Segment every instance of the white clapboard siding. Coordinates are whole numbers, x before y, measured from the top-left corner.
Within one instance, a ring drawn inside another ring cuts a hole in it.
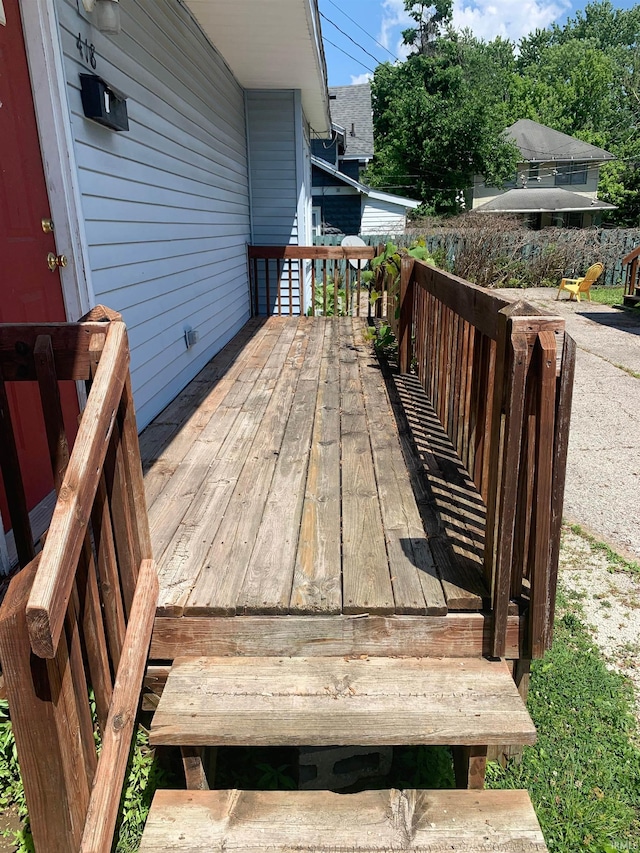
[[[299,227],[300,176],[297,166],[297,133],[302,134],[294,90],[272,91],[248,90],[246,94],[247,114],[247,132],[249,151],[252,209],[252,232],[254,245],[280,245],[297,244],[304,229]],[[289,299],[288,266],[283,275],[282,313],[300,314],[300,299],[298,266],[296,262],[293,273],[293,301]],[[259,269],[260,296],[259,313],[266,314],[266,283],[262,265]],[[276,311],[275,298],[276,265],[273,261],[270,266],[270,312]]]
[[[57,4],[93,285],[97,301],[122,312],[129,329],[132,375],[139,428],[147,424],[233,335],[250,316],[245,244],[250,240],[249,192],[244,93],[225,63],[178,0],[120,0],[122,31],[118,36],[105,36],[92,25],[93,16],[78,12],[77,0],[57,0]],[[94,72],[127,96],[130,131],[118,134],[83,118],[79,74],[92,72],[75,45],[78,35],[95,45],[97,66]],[[198,330],[200,340],[187,351],[183,333],[188,326]]]
[[[406,225],[406,209],[396,204],[389,203],[382,200],[365,197],[362,204],[361,234],[379,234],[384,235],[399,234],[404,232]]]

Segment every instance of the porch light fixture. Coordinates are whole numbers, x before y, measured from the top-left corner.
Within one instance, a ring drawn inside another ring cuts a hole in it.
[[[101,32],[109,34],[119,34],[121,30],[119,0],[96,0],[97,22],[97,27]]]
[[[121,30],[119,0],[82,0],[82,5],[86,13],[91,14],[96,12],[96,26],[102,32],[109,34],[119,34]]]

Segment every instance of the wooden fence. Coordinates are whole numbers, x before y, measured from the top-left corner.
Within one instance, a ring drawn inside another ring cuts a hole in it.
[[[575,277],[581,275],[596,261],[601,261],[605,268],[598,285],[617,286],[622,284],[625,276],[623,256],[640,245],[640,229],[567,229],[551,228],[538,231],[523,229],[515,233],[506,231],[500,237],[500,253],[514,261],[532,262],[549,252],[558,250],[566,255],[569,260],[564,269],[557,269],[558,284],[561,276]],[[469,239],[474,240],[474,230],[468,227],[466,231],[441,229],[429,232],[412,228],[400,235],[359,235],[368,244],[374,246],[390,241],[399,246],[410,246],[417,238],[424,239],[430,252],[441,252],[453,269],[454,261],[465,249]],[[344,235],[328,235],[315,238],[314,242],[319,246],[328,247],[339,245]]]
[[[111,848],[156,607],[157,577],[153,566],[129,370],[129,353],[125,328],[119,317],[102,308],[77,325],[0,325],[0,461],[23,570],[13,577],[0,611],[0,655],[35,847],[50,853],[107,853]],[[6,381],[38,382],[57,497],[52,521],[41,553],[35,554],[5,388]],[[59,382],[84,381],[89,395],[71,454],[66,439],[59,393]],[[95,736],[96,726],[102,743],[98,754]],[[95,699],[95,721],[92,713],[90,689]]]
[[[540,657],[551,644],[576,344],[564,331],[564,320],[543,315],[527,303],[509,303],[489,292],[426,264],[404,258],[401,278],[399,344],[400,370],[414,369],[452,443],[487,506],[484,569],[491,592],[494,618],[493,655],[504,656],[508,613],[511,601],[519,601],[529,614],[524,657]]]

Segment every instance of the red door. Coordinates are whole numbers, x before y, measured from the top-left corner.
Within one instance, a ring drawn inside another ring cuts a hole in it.
[[[47,254],[56,250],[53,234],[43,232],[42,220],[51,217],[43,169],[18,4],[18,0],[2,0],[6,17],[6,25],[0,24],[0,322],[35,322],[66,321],[59,273],[50,271],[47,265]],[[31,509],[50,492],[53,487],[42,414],[36,384],[24,383],[7,383],[9,397],[28,505]],[[78,406],[75,388],[71,382],[62,390],[65,419],[70,438],[75,434]],[[11,527],[4,492],[0,487],[0,509],[5,530]]]

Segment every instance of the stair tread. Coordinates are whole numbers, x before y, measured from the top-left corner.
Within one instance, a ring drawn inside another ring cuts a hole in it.
[[[140,846],[140,853],[162,853],[168,851],[183,853],[264,853],[267,849],[271,853],[333,853],[344,850],[360,853],[380,853],[391,850],[418,853],[497,853],[542,853],[547,850],[528,792],[511,790],[481,791],[439,790],[433,791],[397,790],[391,789],[344,795],[321,791],[158,791],[154,798]]]
[[[421,744],[484,745],[505,743],[524,744],[535,743],[535,728],[504,662],[481,659],[299,657],[293,658],[203,657],[175,659],[151,726],[151,743],[173,745],[384,745]]]

